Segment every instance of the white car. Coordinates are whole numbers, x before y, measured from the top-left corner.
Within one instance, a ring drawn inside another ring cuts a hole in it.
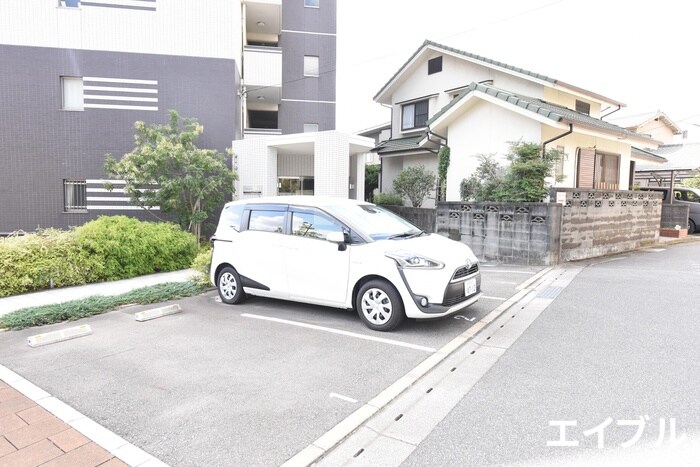
[[[240,200],[225,205],[213,241],[214,245],[210,277],[224,303],[233,304],[241,302],[247,294],[355,310],[369,328],[380,331],[391,331],[406,318],[429,319],[451,315],[476,302],[480,296],[481,277],[478,260],[468,246],[436,234],[428,234],[392,212],[369,203],[346,199],[305,196],[291,196]]]

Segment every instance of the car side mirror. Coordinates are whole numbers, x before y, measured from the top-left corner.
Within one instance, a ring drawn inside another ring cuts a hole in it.
[[[343,252],[346,248],[346,238],[344,232],[331,232],[327,234],[326,239],[329,242],[338,244],[338,250]]]

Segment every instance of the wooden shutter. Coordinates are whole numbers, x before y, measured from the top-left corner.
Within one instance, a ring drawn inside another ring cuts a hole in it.
[[[577,181],[577,188],[585,188],[592,189],[594,183],[595,161],[595,150],[590,149],[578,148]]]

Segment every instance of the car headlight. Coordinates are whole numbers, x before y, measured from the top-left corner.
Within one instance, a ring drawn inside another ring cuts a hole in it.
[[[395,261],[400,268],[416,268],[437,269],[441,269],[444,267],[444,263],[419,255],[407,251],[402,250],[398,251],[386,252],[385,255]]]

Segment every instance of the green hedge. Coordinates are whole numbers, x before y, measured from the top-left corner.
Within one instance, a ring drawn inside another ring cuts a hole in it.
[[[373,203],[379,205],[392,205],[403,206],[403,199],[399,195],[392,192],[386,192],[382,193],[376,194],[373,200]]]
[[[141,275],[188,268],[197,252],[197,246],[193,236],[173,224],[144,222],[123,216],[103,216],[71,231],[50,229],[27,235],[0,239],[0,262],[2,269],[0,276],[0,297],[50,288],[129,278]]]

